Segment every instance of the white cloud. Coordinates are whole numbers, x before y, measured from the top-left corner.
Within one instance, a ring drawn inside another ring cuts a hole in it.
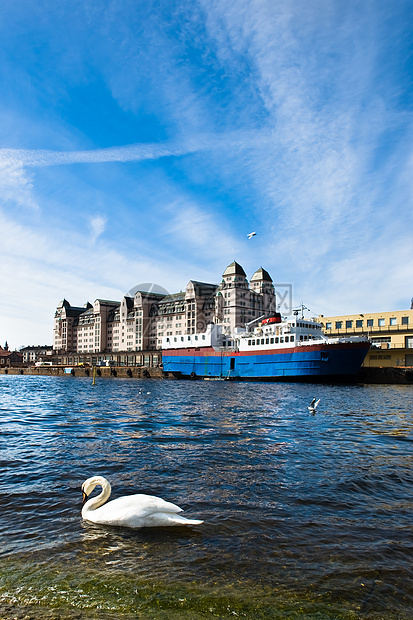
[[[26,171],[22,162],[16,158],[11,161],[0,156],[0,199],[3,204],[14,205],[31,209],[37,211],[39,207],[33,195],[33,186],[32,175]]]
[[[242,251],[242,244],[231,231],[231,226],[221,214],[214,216],[201,206],[188,202],[176,201],[167,206],[165,211],[169,213],[168,224],[164,234],[173,238],[175,245],[184,245],[187,250],[189,260],[191,255],[204,262],[207,261],[211,272],[211,265],[216,265],[218,270],[217,277],[226,266],[226,261],[232,262],[235,256],[240,255]]]
[[[186,136],[182,136],[180,140],[161,143],[140,144],[120,146],[103,149],[96,149],[85,151],[64,151],[15,149],[0,149],[0,164],[23,171],[23,167],[36,167],[92,163],[133,162],[152,160],[168,157],[176,157],[201,151],[211,151],[232,148],[249,148],[268,143],[270,139],[267,132],[245,131],[232,131],[221,133],[197,133]]]
[[[92,235],[92,243],[95,243],[99,236],[101,236],[104,232],[107,220],[105,216],[97,215],[90,218],[89,222]]]

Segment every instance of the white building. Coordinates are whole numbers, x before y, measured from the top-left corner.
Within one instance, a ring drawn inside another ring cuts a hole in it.
[[[20,352],[23,356],[23,363],[29,364],[33,364],[37,361],[43,359],[43,357],[52,355],[53,347],[50,345],[45,345],[43,346],[38,345],[34,346],[27,346],[20,349]]]

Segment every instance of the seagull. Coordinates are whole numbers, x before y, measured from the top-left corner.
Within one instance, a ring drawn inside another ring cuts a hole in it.
[[[316,400],[316,398],[314,398],[311,403],[309,407],[308,408],[309,411],[314,414],[316,411],[318,405],[320,401],[320,399]]]
[[[247,234],[248,239],[250,239],[254,236],[256,236],[256,232],[252,232]]]

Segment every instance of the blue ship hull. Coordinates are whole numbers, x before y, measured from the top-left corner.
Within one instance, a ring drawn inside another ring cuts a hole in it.
[[[353,376],[358,372],[370,346],[368,342],[323,344],[279,350],[261,351],[253,354],[241,352],[217,351],[210,347],[204,349],[164,350],[162,358],[163,364],[163,370],[185,378],[219,378],[243,380],[270,380],[331,378],[336,377]]]

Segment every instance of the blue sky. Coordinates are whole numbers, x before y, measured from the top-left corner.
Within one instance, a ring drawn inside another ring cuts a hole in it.
[[[184,289],[189,279],[218,283],[224,269],[235,258],[250,276],[263,265],[277,284],[292,283],[294,303],[304,302],[316,315],[403,309],[410,307],[413,254],[412,88],[413,2],[402,0],[311,0],[144,0],[5,0],[0,9],[0,339],[13,347],[52,342],[53,314],[63,296],[76,306],[98,298],[117,299],[139,283],[153,282],[172,292]]]

